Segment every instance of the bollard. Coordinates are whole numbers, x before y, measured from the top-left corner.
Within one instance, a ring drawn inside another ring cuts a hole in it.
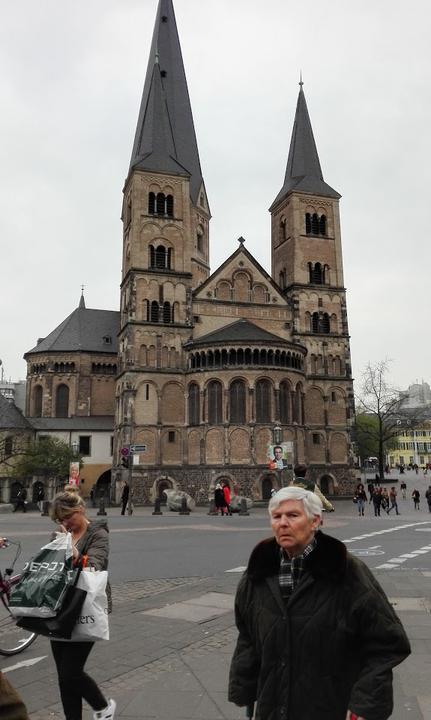
[[[161,506],[161,502],[160,498],[156,498],[155,501],[154,508],[154,512],[153,510],[152,515],[161,515],[163,514],[160,508]]]
[[[215,500],[213,499],[212,498],[209,502],[209,510],[207,514],[209,515],[213,515],[213,516],[218,514],[215,507]]]
[[[181,502],[181,509],[179,513],[181,515],[188,515],[191,513],[190,512],[187,507],[187,501],[186,497],[182,497]]]
[[[42,510],[41,515],[43,516],[47,516],[49,515],[50,503],[49,501],[43,501],[42,506]]]
[[[247,508],[247,503],[245,498],[242,498],[240,502],[240,506],[239,515],[247,516],[250,514]]]
[[[99,500],[99,509],[97,513],[98,516],[102,516],[102,515],[106,516],[107,514],[105,508],[105,500],[103,496],[101,496]]]

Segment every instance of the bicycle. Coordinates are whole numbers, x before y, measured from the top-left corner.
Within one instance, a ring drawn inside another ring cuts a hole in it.
[[[35,640],[37,636],[35,633],[16,627],[16,620],[12,615],[9,609],[9,601],[11,590],[19,581],[22,575],[18,574],[13,574],[15,564],[21,552],[21,544],[18,542],[14,542],[4,537],[2,548],[12,545],[16,546],[16,552],[11,566],[6,568],[2,574],[0,569],[0,655],[9,656],[17,654],[30,646]]]

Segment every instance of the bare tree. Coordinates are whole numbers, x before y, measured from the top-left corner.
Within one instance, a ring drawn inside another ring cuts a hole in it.
[[[411,426],[416,424],[421,418],[422,414],[419,410],[415,415],[409,414],[408,418],[401,408],[400,399],[400,391],[391,385],[387,379],[390,361],[386,359],[375,364],[368,363],[362,375],[361,392],[356,402],[358,421],[357,431],[376,448],[378,460],[380,479],[384,481],[385,451],[400,431],[400,427],[406,423]],[[368,418],[372,422],[360,422],[360,416]]]

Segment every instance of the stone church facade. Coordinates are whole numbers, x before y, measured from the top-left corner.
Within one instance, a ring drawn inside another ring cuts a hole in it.
[[[239,237],[239,246],[216,271],[210,273],[210,208],[202,174],[172,0],[160,0],[129,171],[124,187],[123,214],[123,256],[117,372],[113,472],[118,485],[125,472],[121,467],[121,449],[132,444],[142,447],[130,469],[136,502],[154,500],[167,486],[185,489],[198,499],[206,499],[217,481],[223,479],[258,499],[288,480],[289,473],[268,470],[268,446],[276,441],[292,443],[294,462],[305,462],[324,491],[340,495],[351,491],[354,481],[351,468],[350,428],[353,417],[353,394],[339,214],[339,194],[324,181],[301,83],[284,182],[271,207],[271,273],[262,268]]]

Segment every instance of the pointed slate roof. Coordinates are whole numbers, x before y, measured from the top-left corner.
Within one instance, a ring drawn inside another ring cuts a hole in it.
[[[133,148],[129,171],[137,169],[190,176],[190,192],[192,200],[195,204],[203,181],[190,101],[172,0],[159,0],[155,25]]]
[[[31,354],[45,352],[71,352],[75,351],[84,352],[117,353],[118,349],[117,335],[119,331],[119,312],[86,308],[83,294],[78,307],[56,328],[46,337],[40,340],[37,345],[26,353],[24,358]],[[110,338],[110,342],[106,339]]]
[[[17,429],[30,430],[32,427],[28,420],[23,415],[19,408],[11,401],[0,395],[0,430],[13,429]]]
[[[267,331],[245,319],[241,319],[217,330],[195,339],[185,344],[185,346],[196,345],[235,343],[251,342],[254,343],[281,343],[285,344],[286,340]]]
[[[341,195],[324,181],[305,97],[301,82],[290,146],[284,182],[283,186],[270,208],[270,212],[291,190],[339,199]]]

